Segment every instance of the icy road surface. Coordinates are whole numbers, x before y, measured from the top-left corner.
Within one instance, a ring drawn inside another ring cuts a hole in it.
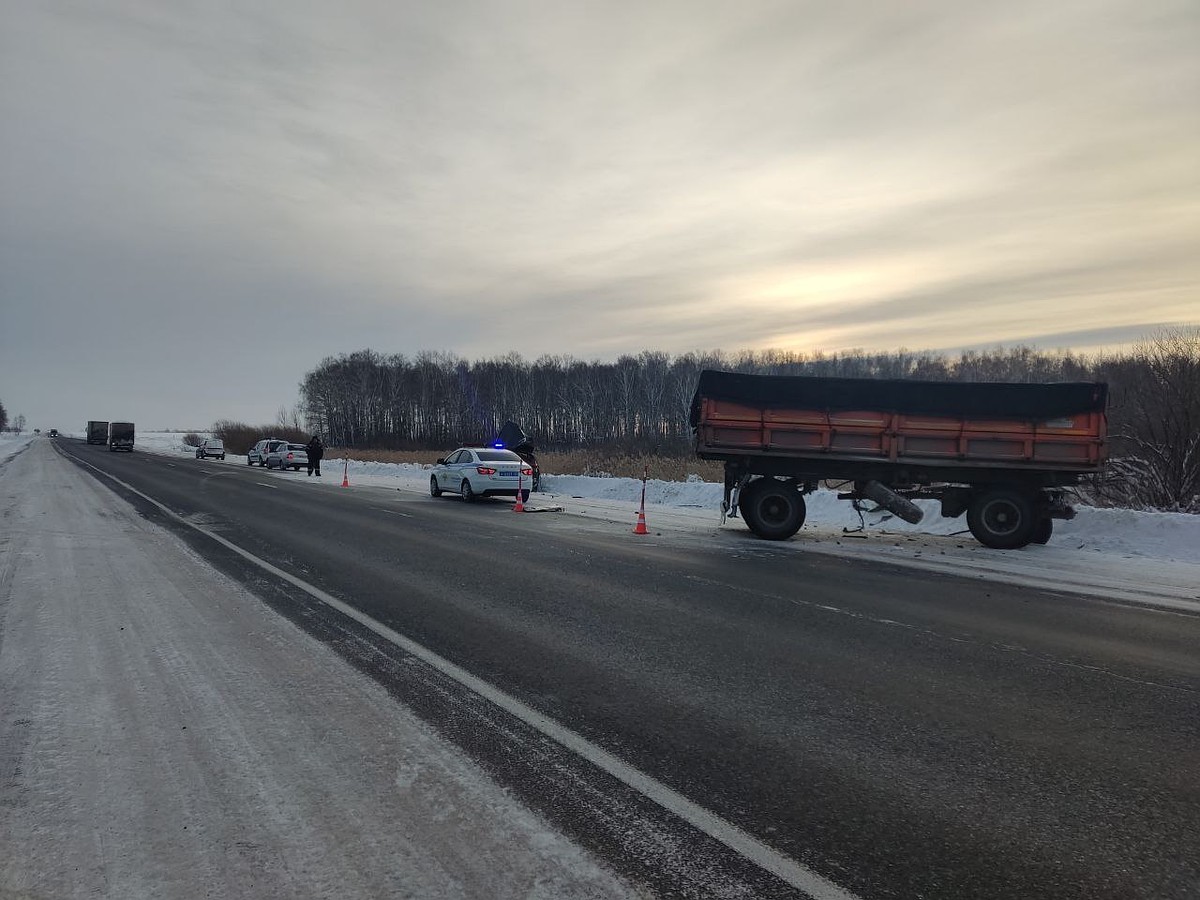
[[[618,898],[642,896],[512,798],[371,681],[192,554],[179,540],[150,523],[70,463],[36,442],[0,465],[0,897],[199,897]]]

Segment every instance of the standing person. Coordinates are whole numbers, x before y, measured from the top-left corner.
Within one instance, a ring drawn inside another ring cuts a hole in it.
[[[320,464],[323,454],[323,445],[318,435],[314,435],[306,446],[306,450],[308,459],[308,475],[311,476],[315,473],[317,476],[321,476]]]

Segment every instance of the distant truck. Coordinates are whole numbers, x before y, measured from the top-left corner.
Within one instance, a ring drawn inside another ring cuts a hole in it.
[[[123,422],[113,422],[109,424],[108,439],[108,445],[110,452],[120,450],[132,452],[134,448],[135,427],[133,423]]]
[[[725,462],[723,514],[742,517],[752,532],[765,539],[782,540],[794,535],[805,522],[805,497],[823,481],[842,482],[838,499],[873,502],[915,525],[924,515],[914,499],[939,499],[942,515],[953,519],[966,513],[969,530],[981,544],[1002,550],[1049,541],[1055,518],[1073,518],[1066,489],[1102,468],[1107,455],[1107,385],[1099,383],[1026,384],[942,382],[750,375],[707,370],[701,373],[690,411],[698,457]]]
[[[109,423],[106,421],[88,421],[86,431],[86,444],[98,444],[102,445],[108,443]]]

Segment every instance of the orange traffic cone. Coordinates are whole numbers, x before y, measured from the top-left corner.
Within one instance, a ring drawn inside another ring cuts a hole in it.
[[[348,457],[344,462],[344,474],[343,481],[341,487],[349,487],[348,476]]]
[[[648,466],[644,473],[640,504],[637,521],[633,533],[637,535],[645,535],[649,533],[647,527],[645,512],[645,498],[646,480],[648,476]]]
[[[523,500],[522,478],[519,474],[518,489],[515,503],[512,511],[521,513],[525,512]]]

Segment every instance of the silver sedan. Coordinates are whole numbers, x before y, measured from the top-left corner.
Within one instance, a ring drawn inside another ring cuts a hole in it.
[[[302,467],[308,467],[307,445],[280,441],[268,451],[265,457],[265,464],[267,468],[279,468],[281,472],[288,468],[298,471]]]
[[[437,498],[444,492],[458,493],[467,503],[484,496],[503,496],[516,497],[519,488],[526,500],[532,485],[533,469],[513,451],[495,448],[470,447],[459,449],[436,462],[430,478],[430,494]]]

